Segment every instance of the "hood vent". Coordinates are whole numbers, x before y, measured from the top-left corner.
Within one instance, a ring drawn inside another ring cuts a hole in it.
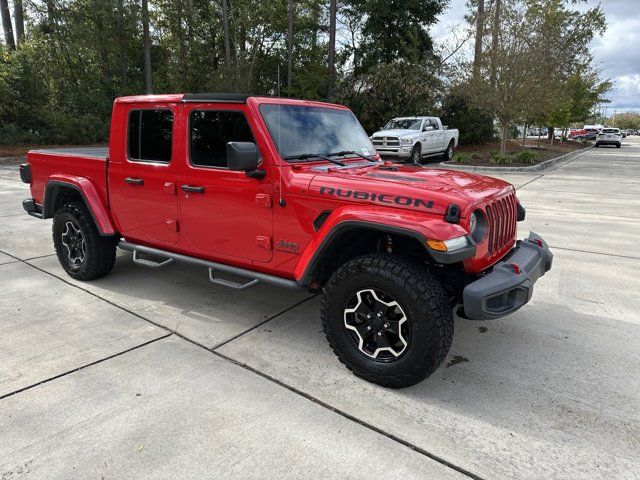
[[[407,182],[423,182],[426,180],[424,179],[413,176],[392,174],[378,173],[372,172],[374,173],[369,173],[365,176],[370,177],[379,178],[391,180]]]

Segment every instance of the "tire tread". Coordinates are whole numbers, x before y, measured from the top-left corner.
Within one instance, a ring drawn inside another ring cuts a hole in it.
[[[321,303],[321,313],[323,328],[329,344],[341,363],[356,375],[368,381],[390,388],[403,388],[416,384],[433,373],[446,358],[452,342],[454,326],[451,308],[445,292],[440,283],[428,270],[425,266],[408,258],[390,254],[367,254],[347,262],[334,273],[325,287]],[[347,277],[362,273],[375,274],[392,281],[400,288],[411,293],[418,306],[420,312],[433,321],[429,322],[430,328],[439,339],[437,351],[433,352],[425,351],[421,361],[414,364],[410,372],[393,376],[379,376],[360,368],[349,361],[336,345],[334,334],[328,324],[331,305],[329,292],[339,287],[340,283]]]
[[[61,264],[69,276],[75,279],[85,281],[95,280],[108,274],[115,266],[117,237],[102,236],[97,228],[89,210],[83,202],[76,201],[63,204],[55,213],[52,229],[56,254]],[[86,237],[86,263],[79,271],[73,271],[66,268],[63,258],[65,254],[60,243],[56,240],[56,219],[64,214],[68,214],[76,219],[81,226]]]

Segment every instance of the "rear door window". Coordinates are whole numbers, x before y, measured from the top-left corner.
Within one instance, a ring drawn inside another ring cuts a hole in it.
[[[128,126],[128,145],[127,149],[129,159],[135,161],[165,163],[170,163],[171,159],[172,145],[173,114],[171,110],[163,109],[150,110],[145,109],[143,110],[133,110],[129,113]]]

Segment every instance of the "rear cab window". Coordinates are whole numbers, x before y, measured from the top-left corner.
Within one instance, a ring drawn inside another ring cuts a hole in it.
[[[170,163],[172,151],[173,113],[170,109],[136,109],[129,112],[127,131],[127,156],[130,161],[141,162]]]

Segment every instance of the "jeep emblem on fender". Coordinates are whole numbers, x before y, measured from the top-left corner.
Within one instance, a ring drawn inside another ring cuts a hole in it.
[[[298,250],[298,244],[294,242],[286,241],[282,239],[278,241],[276,245],[278,250],[284,250],[284,251],[296,253]]]

